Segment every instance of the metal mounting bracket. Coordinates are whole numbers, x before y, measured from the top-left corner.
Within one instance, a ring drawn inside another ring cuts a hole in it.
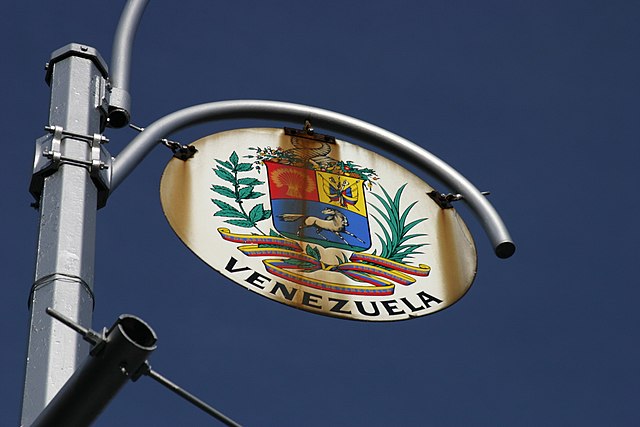
[[[87,169],[98,190],[98,208],[105,206],[111,187],[111,175],[112,157],[103,145],[109,142],[107,138],[100,134],[84,135],[66,131],[61,126],[46,126],[45,130],[50,133],[37,139],[35,152],[33,173],[29,189],[36,200],[33,206],[37,208],[44,184],[44,179],[55,172],[64,164],[79,166]],[[74,158],[63,155],[63,147],[65,139],[79,140],[87,143],[90,149],[89,160]]]
[[[172,151],[174,157],[184,161],[194,157],[198,150],[192,145],[184,145],[178,142],[174,141],[164,138],[163,138],[158,141],[161,143]],[[139,132],[143,132],[145,128],[129,123],[129,127]]]
[[[288,127],[284,127],[285,135],[313,140],[321,142],[335,144],[337,140],[333,136],[321,134],[316,132],[312,126],[310,121],[306,119],[303,130]]]
[[[448,193],[450,194],[441,193],[436,190],[433,191],[426,194],[431,197],[442,209],[449,209],[453,208],[451,203],[457,201],[463,200],[464,196],[462,194],[458,194]],[[481,192],[482,195],[487,196],[491,193],[489,192]]]

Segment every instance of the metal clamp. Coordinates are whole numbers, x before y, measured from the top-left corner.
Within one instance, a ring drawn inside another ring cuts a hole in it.
[[[103,148],[102,144],[109,142],[103,135],[98,134],[94,134],[91,143],[91,154],[89,166],[89,171],[92,177],[100,180],[100,171],[109,169],[112,161],[111,157],[107,151]]]
[[[63,128],[59,126],[56,126],[50,129],[50,131],[53,135],[53,137],[50,141],[50,148],[43,147],[42,154],[46,157],[50,159],[53,167],[58,168],[61,162],[62,157],[61,150],[61,145],[63,134]]]
[[[45,130],[50,133],[37,139],[34,160],[34,167],[29,190],[36,200],[33,206],[37,208],[44,184],[44,179],[58,170],[64,164],[79,166],[87,169],[98,190],[98,208],[105,206],[111,185],[111,174],[112,158],[104,146],[109,140],[101,134],[85,135],[63,130],[62,126],[46,126]],[[89,160],[75,158],[63,155],[62,149],[64,140],[68,138],[85,142],[89,145]]]
[[[451,203],[457,201],[463,200],[464,196],[461,194],[456,193],[456,194],[451,193],[447,194],[439,192],[435,190],[426,194],[431,197],[442,209],[449,209],[453,208]],[[487,196],[491,193],[490,192],[481,192],[482,195]]]
[[[195,156],[198,150],[192,145],[184,145],[178,142],[174,141],[164,138],[163,138],[158,141],[168,148],[172,150],[173,156],[181,160],[185,161]],[[130,123],[129,127],[141,133],[146,129],[144,128]]]

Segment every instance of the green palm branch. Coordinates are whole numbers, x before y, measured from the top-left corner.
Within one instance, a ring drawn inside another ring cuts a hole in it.
[[[383,235],[375,233],[381,243],[382,248],[379,256],[389,259],[393,261],[403,263],[411,259],[413,255],[420,254],[419,249],[426,244],[407,243],[409,240],[427,235],[422,233],[409,233],[415,226],[426,220],[426,218],[420,218],[407,223],[407,219],[410,212],[417,202],[413,202],[405,209],[401,211],[400,201],[402,193],[407,184],[399,188],[393,197],[380,185],[385,197],[372,193],[382,205],[382,209],[372,204],[372,207],[379,213],[380,219],[375,215],[371,215],[380,226]],[[377,255],[375,250],[373,255]]]

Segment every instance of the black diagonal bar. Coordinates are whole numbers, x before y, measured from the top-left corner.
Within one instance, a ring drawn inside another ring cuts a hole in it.
[[[232,427],[240,427],[240,424],[229,418],[217,410],[195,396],[191,394],[177,385],[151,369],[149,369],[145,374],[183,398],[196,406],[217,419],[226,425]]]

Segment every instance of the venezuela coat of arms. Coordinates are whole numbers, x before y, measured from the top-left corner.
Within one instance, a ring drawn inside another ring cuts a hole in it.
[[[476,268],[476,252],[470,233],[453,208],[442,208],[427,195],[434,189],[399,165],[371,151],[309,130],[259,128],[233,130],[212,135],[195,142],[198,153],[187,161],[172,158],[161,181],[161,200],[167,220],[184,243],[209,265],[236,283],[271,299],[311,312],[349,319],[380,321],[401,320],[429,314],[449,306],[463,296],[474,280]]]

